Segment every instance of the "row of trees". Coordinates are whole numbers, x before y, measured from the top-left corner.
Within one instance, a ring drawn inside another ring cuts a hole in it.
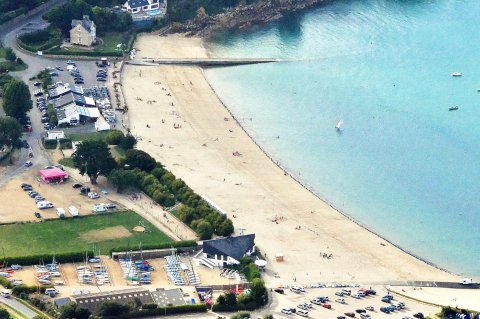
[[[132,18],[129,14],[116,10],[111,7],[111,1],[86,0],[70,0],[65,5],[57,7],[48,12],[44,17],[53,27],[58,28],[65,37],[69,37],[69,32],[71,28],[71,23],[72,19],[82,19],[83,15],[87,15],[95,22],[98,33],[111,32],[125,32],[129,30],[132,25]]]
[[[111,131],[105,138],[107,142],[99,140],[86,140],[82,142],[72,156],[74,166],[79,169],[80,173],[89,176],[92,184],[96,184],[98,176],[107,176],[110,183],[120,192],[128,188],[139,188],[159,204],[165,207],[172,207],[177,201],[183,204],[178,214],[179,218],[199,234],[201,239],[210,239],[214,233],[220,236],[230,236],[234,230],[232,221],[225,215],[213,209],[182,180],[177,178],[146,152],[134,149],[127,149],[125,158],[117,162],[112,156],[107,143],[116,144],[121,146],[134,147],[135,138],[129,135],[125,136],[120,131]]]
[[[22,14],[44,2],[44,0],[14,0],[16,1],[8,0],[0,0],[0,24],[1,24]]]
[[[5,77],[6,81],[2,82],[1,89],[3,92],[3,107],[4,111],[7,116],[0,118],[0,149],[7,147],[21,147],[22,127],[20,123],[26,121],[26,112],[32,108],[32,102],[30,93],[27,85],[23,82],[9,77]]]
[[[213,209],[182,180],[177,178],[147,153],[140,150],[133,149],[126,152],[126,157],[122,167],[111,171],[108,177],[110,183],[116,187],[120,192],[129,187],[137,187],[139,188],[158,203],[165,207],[171,207],[178,201],[183,204],[178,214],[179,218],[197,232],[201,239],[210,239],[214,233],[221,236],[227,236],[233,233],[234,229],[232,221],[223,214]]]

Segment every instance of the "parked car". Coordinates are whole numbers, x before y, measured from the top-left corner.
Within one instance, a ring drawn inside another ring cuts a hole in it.
[[[26,161],[24,164],[25,167],[30,167],[34,164],[30,161]]]
[[[326,303],[321,306],[327,309],[331,309],[332,307],[330,304]]]
[[[77,80],[79,81],[75,81],[75,84],[81,85],[79,84],[84,84],[84,81],[82,80]]]
[[[83,194],[88,194],[90,192],[90,188],[88,187],[83,186],[83,187],[80,188],[80,193]]]
[[[59,71],[63,71],[64,69],[63,68],[59,66],[55,66],[55,68]]]
[[[366,310],[364,309],[356,309],[355,312],[360,314],[361,313],[366,313]]]
[[[36,81],[32,84],[36,87],[42,86],[41,85],[41,83],[37,81]]]
[[[346,319],[346,317],[344,316],[337,316],[337,319]]]
[[[36,192],[30,192],[32,193],[28,192],[31,193],[28,195],[32,198],[33,198],[39,194]]]
[[[27,183],[22,183],[21,186],[22,190],[23,189],[27,187],[30,187],[31,189],[32,185]]]
[[[388,314],[390,313],[389,309],[386,307],[381,307],[380,310],[382,312]]]
[[[361,319],[370,319],[371,318],[369,314],[363,313],[361,313],[360,316]]]
[[[318,305],[322,305],[322,303],[320,299],[319,298],[315,298],[311,300],[312,303]]]
[[[349,317],[354,318],[355,317],[355,313],[351,312],[346,312],[345,315]]]
[[[415,314],[412,316],[418,319],[423,319],[424,317],[423,313],[419,312]]]
[[[71,186],[76,189],[79,188],[83,187],[83,185],[79,183],[76,183]]]
[[[292,314],[292,311],[287,308],[284,308],[280,311],[285,314],[290,315]]]
[[[97,194],[99,193],[93,192],[89,192],[87,195],[88,197],[92,199],[97,199],[101,197]]]
[[[36,218],[41,218],[41,214],[39,212],[35,212],[34,215]]]
[[[344,298],[339,298],[335,300],[337,303],[344,304],[346,303]]]
[[[335,295],[342,297],[344,296],[344,293],[342,291],[338,291],[334,293],[336,294]]]
[[[369,311],[374,311],[374,307],[372,306],[368,306],[364,308]]]
[[[102,82],[106,82],[106,79],[105,78],[97,77],[97,81]]]
[[[280,288],[276,288],[275,290],[274,288],[274,291],[280,294],[284,294],[284,289]],[[111,209],[116,208],[116,205],[114,204],[107,204],[106,207],[107,209]]]

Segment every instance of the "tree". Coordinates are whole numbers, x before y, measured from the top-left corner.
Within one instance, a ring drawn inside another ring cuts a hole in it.
[[[3,90],[3,106],[4,110],[7,115],[15,118],[20,120],[26,117],[26,113],[32,108],[32,102],[30,92],[27,85],[24,82],[16,80],[11,80],[4,85]]]
[[[110,131],[109,131],[105,138],[106,142],[110,145],[119,145],[122,140],[124,137],[124,133],[118,130],[112,130]]]
[[[20,147],[21,144],[22,128],[19,122],[15,119],[9,116],[0,118],[0,148],[3,148],[4,146],[11,147]]]
[[[130,170],[119,169],[115,169],[110,172],[108,176],[108,180],[111,184],[117,188],[117,192],[121,192],[127,188],[130,187],[137,187],[137,178],[134,171]]]
[[[7,310],[3,309],[0,309],[0,319],[9,319],[11,318]]]
[[[196,225],[195,229],[198,234],[199,235],[201,240],[204,240],[211,239],[211,238],[213,234],[213,228],[211,224],[207,221],[202,219]]]
[[[74,302],[69,302],[61,307],[59,311],[60,312],[59,319],[87,319],[89,318],[91,314],[89,310],[87,309],[81,308]]]
[[[6,60],[13,62],[15,62],[15,61],[17,57],[12,48],[8,47],[6,48],[5,49],[5,56]]]
[[[114,302],[108,301],[102,301],[104,302],[99,302],[96,306],[95,310],[95,314],[102,317],[113,317],[128,313],[130,309],[127,305],[122,305]]]
[[[266,305],[268,302],[268,292],[262,279],[256,278],[258,279],[253,279],[251,286],[251,293],[250,295],[251,297],[258,307]]]
[[[99,175],[107,176],[117,165],[110,152],[107,144],[101,140],[85,140],[78,146],[77,150],[73,153],[72,157],[75,167],[79,169],[81,175],[88,174],[92,184],[96,184]]]
[[[123,148],[123,149],[128,150],[132,149],[136,144],[137,142],[134,136],[129,134],[122,138],[119,145]]]
[[[219,226],[218,228],[217,226],[216,233],[220,236],[227,236],[231,235],[234,231],[234,227],[232,221],[229,219],[225,219]]]
[[[149,172],[151,171],[156,167],[156,160],[147,153],[143,151],[134,149],[131,149],[126,152],[125,163],[132,168],[138,168],[144,171]],[[153,180],[157,180],[156,176],[151,175]]]
[[[273,315],[271,314],[265,314],[263,317],[263,319],[274,319]]]

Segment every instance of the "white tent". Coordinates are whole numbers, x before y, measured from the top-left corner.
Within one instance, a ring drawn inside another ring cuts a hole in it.
[[[95,123],[95,127],[96,131],[103,131],[110,130],[110,124],[105,121],[102,117],[99,117]]]

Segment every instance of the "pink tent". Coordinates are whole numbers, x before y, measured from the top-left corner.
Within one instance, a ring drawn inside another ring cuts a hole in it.
[[[62,182],[66,179],[68,178],[68,174],[64,171],[58,168],[53,168],[51,169],[44,169],[40,170],[40,175],[42,179],[45,183],[55,183]]]

